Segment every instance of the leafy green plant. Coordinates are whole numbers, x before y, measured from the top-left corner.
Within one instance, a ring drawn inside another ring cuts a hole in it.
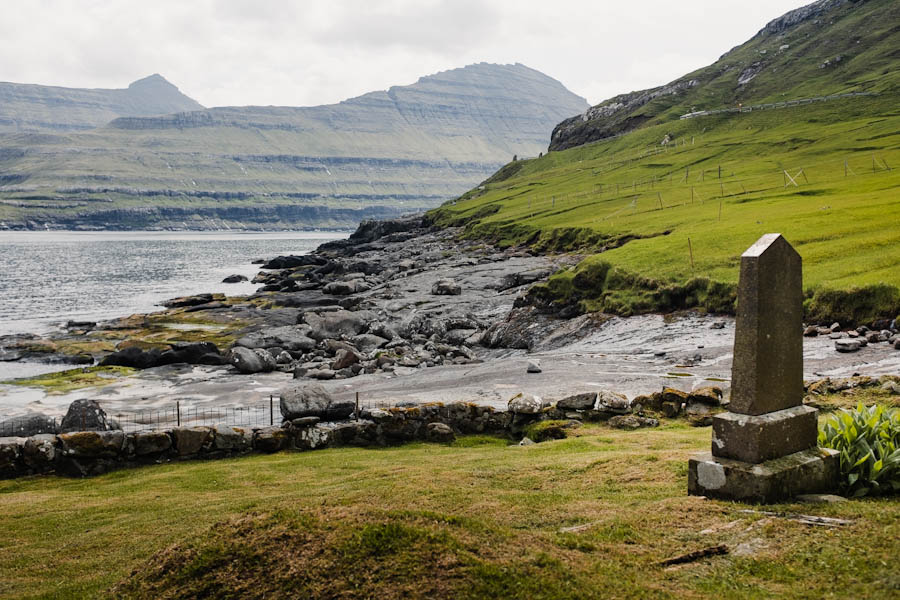
[[[900,411],[880,405],[864,406],[860,403],[855,410],[842,410],[828,418],[820,429],[818,439],[819,446],[839,450],[841,474],[845,477],[842,486],[847,494],[856,497],[900,491]]]

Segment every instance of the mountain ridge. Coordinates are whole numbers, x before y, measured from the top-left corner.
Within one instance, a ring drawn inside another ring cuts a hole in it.
[[[415,84],[371,92],[333,104],[314,107],[216,107],[157,116],[121,117],[90,131],[74,133],[19,133],[0,137],[0,227],[119,227],[208,228],[217,211],[224,216],[217,228],[253,227],[286,228],[301,226],[352,227],[357,223],[348,214],[371,217],[431,208],[477,184],[513,156],[533,156],[545,150],[549,131],[562,117],[588,107],[587,101],[567,90],[560,82],[525,66],[480,63],[419,78]],[[258,218],[249,218],[241,202],[258,211]],[[336,219],[325,218],[327,206],[335,210]],[[309,214],[316,215],[316,221],[300,223]],[[203,223],[192,217],[205,214]],[[284,216],[295,213],[296,222]]]
[[[121,116],[146,116],[201,109],[202,105],[185,95],[175,86],[159,74],[154,74],[132,82],[125,88],[75,88],[26,83],[0,82],[0,133],[51,131],[75,131],[93,129]]]

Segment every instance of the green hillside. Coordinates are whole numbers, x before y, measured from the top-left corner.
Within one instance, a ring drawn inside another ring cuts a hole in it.
[[[849,322],[900,315],[900,99],[896,90],[884,90],[876,95],[848,97],[781,108],[668,120],[615,137],[507,165],[481,186],[430,214],[438,224],[466,225],[467,235],[487,237],[504,244],[528,244],[543,250],[579,250],[591,254],[574,269],[560,274],[531,292],[531,301],[559,309],[566,306],[628,314],[646,311],[698,307],[719,312],[732,312],[740,254],[764,232],[781,232],[803,255],[808,318]],[[895,8],[884,2],[871,2],[892,14]],[[898,60],[888,69],[895,77]]]
[[[897,93],[900,89],[900,4],[892,0],[819,0],[771,21],[747,42],[728,51],[714,63],[660,87],[619,95],[559,124],[553,132],[550,150],[561,150],[644,126],[667,122],[691,112],[750,105],[849,92]]]

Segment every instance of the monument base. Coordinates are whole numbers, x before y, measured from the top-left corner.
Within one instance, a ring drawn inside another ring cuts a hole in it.
[[[839,485],[839,453],[833,449],[813,448],[757,464],[748,463],[730,459],[713,457],[711,453],[700,454],[689,460],[688,495],[700,495],[713,498],[758,503],[772,503],[788,499],[799,494],[833,492]]]

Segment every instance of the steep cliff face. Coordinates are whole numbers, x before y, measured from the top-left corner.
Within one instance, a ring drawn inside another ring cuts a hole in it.
[[[0,82],[0,132],[43,131],[74,131],[96,128],[120,116],[148,116],[202,109],[200,104],[183,94],[173,85],[158,74],[131,83],[126,89],[83,89]]]
[[[551,78],[522,65],[477,64],[424,77],[414,84],[371,93],[333,105],[313,107],[226,107],[149,117],[132,116],[115,119],[105,127],[81,133],[0,135],[0,227],[39,227],[73,223],[87,228],[103,222],[105,227],[161,227],[162,207],[187,216],[193,209],[214,221],[216,210],[234,227],[234,215],[246,214],[249,227],[265,227],[268,214],[272,227],[353,226],[355,216],[430,208],[472,187],[515,156],[533,156],[544,150],[552,126],[567,115],[587,109],[588,103]],[[111,220],[108,215],[120,215],[130,210],[135,218]],[[301,206],[310,210],[278,209],[274,206]],[[248,214],[236,209],[241,205],[255,208]]]
[[[560,150],[611,137],[634,129],[675,119],[688,112],[723,108],[744,104],[772,102],[854,91],[896,94],[900,88],[900,24],[900,4],[894,0],[821,0],[789,12],[769,23],[747,42],[732,49],[711,65],[686,75],[664,86],[616,96],[558,124],[551,135],[550,150]]]

